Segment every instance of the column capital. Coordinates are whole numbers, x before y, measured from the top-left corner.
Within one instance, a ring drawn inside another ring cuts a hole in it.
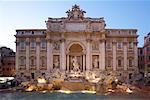
[[[65,40],[67,39],[64,38],[60,39],[60,41],[61,43],[67,41]]]
[[[113,41],[112,44],[115,45],[118,43],[115,41]]]
[[[85,40],[88,42],[92,42],[92,39],[88,38]]]
[[[36,38],[36,43],[39,44],[40,44],[40,38]]]
[[[51,39],[47,39],[47,43],[48,42],[52,43],[54,41]]]
[[[106,39],[100,39],[99,42],[101,43],[106,41]]]
[[[128,42],[124,41],[123,44],[123,45],[127,45]]]

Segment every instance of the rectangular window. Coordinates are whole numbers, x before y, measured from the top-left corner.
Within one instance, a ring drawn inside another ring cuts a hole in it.
[[[129,67],[132,67],[132,63],[133,63],[132,59],[129,59]]]
[[[112,43],[107,43],[106,45],[107,49],[111,49],[112,47]]]
[[[46,40],[42,40],[41,43],[41,47],[42,49],[46,49]]]
[[[31,40],[30,44],[30,48],[33,49],[35,49],[36,45],[36,44],[35,40]]]
[[[111,67],[111,61],[112,60],[108,59],[108,67]]]
[[[117,47],[118,49],[122,49],[122,42],[118,42],[120,43],[117,43]]]
[[[35,66],[35,58],[31,58],[30,60],[30,64],[31,68],[33,66]]]
[[[23,57],[21,57],[20,60],[20,65],[23,66],[26,64],[26,59]]]
[[[118,63],[118,67],[121,67],[122,66],[122,62],[119,58]]]
[[[129,42],[129,49],[133,49],[133,43],[131,42]]]
[[[42,57],[41,60],[41,67],[45,67],[46,65],[46,61],[45,57]]]
[[[149,51],[149,47],[147,47],[147,53]]]
[[[25,49],[26,43],[25,41],[21,41],[20,44],[20,49],[23,50]]]

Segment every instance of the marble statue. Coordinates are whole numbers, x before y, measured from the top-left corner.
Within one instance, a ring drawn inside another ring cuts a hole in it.
[[[94,68],[98,68],[98,60],[99,59],[95,58],[93,64],[94,64]]]
[[[79,71],[79,65],[77,61],[77,57],[76,56],[72,58],[73,70],[74,71]]]
[[[59,67],[59,63],[58,58],[55,58],[54,63],[54,67],[57,68]]]

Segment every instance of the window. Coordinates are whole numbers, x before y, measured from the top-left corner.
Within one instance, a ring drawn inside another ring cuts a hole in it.
[[[147,47],[146,51],[147,49],[147,53],[149,51],[149,47]]]
[[[42,49],[46,49],[46,40],[42,40],[41,43],[41,47]]]
[[[34,73],[31,73],[32,80],[33,78],[34,80],[34,75],[35,77]]]
[[[42,56],[40,59],[40,65],[41,67],[45,67],[46,65],[46,57]]]
[[[132,77],[132,73],[129,73],[129,79],[133,78]]]
[[[34,31],[32,31],[32,34],[34,34]]]
[[[25,45],[26,47],[25,42],[26,41],[21,41],[20,44],[20,49],[23,49],[21,50],[25,49]]]
[[[118,44],[117,42],[117,47],[118,49],[122,49],[122,43],[120,41]]]
[[[131,42],[129,42],[129,49],[132,49],[133,47],[133,43]]]
[[[141,48],[140,50],[140,54],[143,54],[143,52]]]
[[[25,57],[21,57],[20,60],[20,65],[23,66],[26,64],[26,60]]]
[[[35,40],[31,40],[30,45],[31,49],[35,49],[36,45],[36,44]]]
[[[121,67],[122,65],[122,60],[120,59],[118,59],[118,67]]]
[[[45,65],[45,59],[43,57],[41,61],[41,66],[44,67]]]
[[[111,67],[111,59],[108,59],[108,65],[106,66]]]
[[[107,43],[106,45],[107,49],[111,49],[112,45],[111,43]]]
[[[131,59],[129,59],[129,67],[132,67],[133,65],[133,60]]]
[[[35,66],[35,59],[36,58],[32,57],[30,59],[30,66],[32,66],[30,67]]]

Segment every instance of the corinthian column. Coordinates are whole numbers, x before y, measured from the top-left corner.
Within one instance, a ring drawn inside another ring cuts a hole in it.
[[[124,70],[127,70],[127,43],[125,42],[123,43],[124,47],[123,51],[124,53],[123,52],[124,55]]]
[[[29,38],[26,38],[26,70],[29,70],[29,49],[30,51],[29,44]]]
[[[61,39],[61,68],[64,72],[66,68],[66,60],[65,47],[65,39],[63,39],[65,38]]]
[[[116,42],[113,42],[113,69],[115,72],[117,64],[116,59]]]
[[[20,70],[19,69],[19,54],[18,56],[19,52],[19,42],[20,41],[16,40],[16,56],[15,54],[16,63],[15,61],[16,67],[16,71]]]
[[[89,39],[87,39],[87,46],[86,59],[86,66],[87,70],[88,70],[92,69],[90,68],[91,66],[91,57],[90,53],[91,51],[90,44],[91,40]]]
[[[105,70],[105,40],[100,40],[100,44],[101,56],[101,65],[100,69],[103,70]]]
[[[50,71],[52,70],[53,66],[53,61],[52,48],[52,42],[51,44],[52,40],[48,39],[47,42],[47,70]]]
[[[134,63],[136,71],[138,70],[138,53],[137,42],[134,42]]]
[[[40,64],[40,38],[37,38],[36,41],[36,64],[37,70],[39,70]]]

